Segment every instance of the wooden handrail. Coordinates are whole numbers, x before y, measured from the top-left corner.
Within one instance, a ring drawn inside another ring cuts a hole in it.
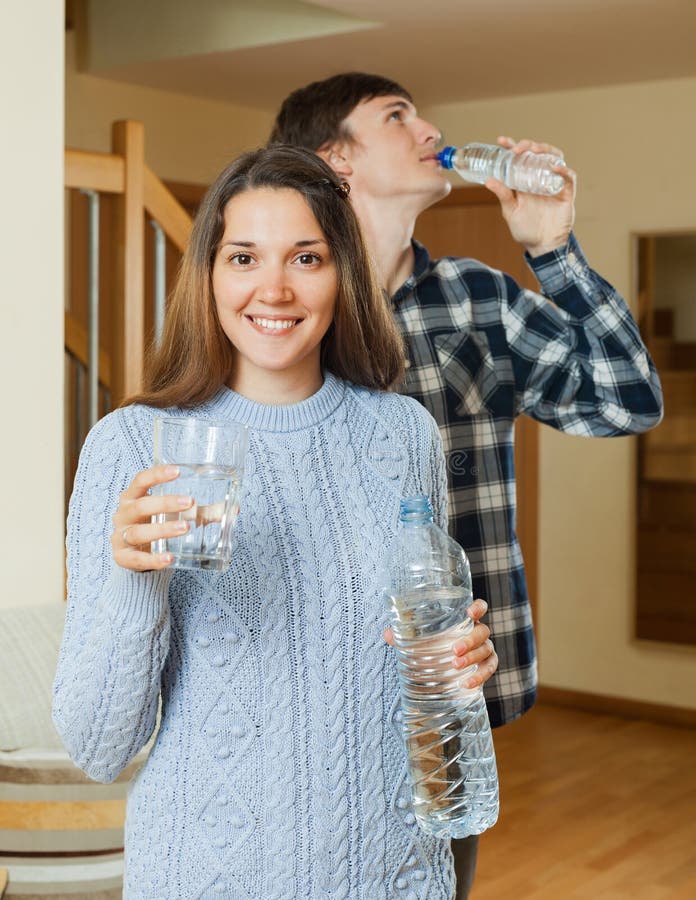
[[[69,149],[65,151],[65,187],[116,195],[113,202],[113,229],[115,257],[115,269],[111,278],[112,296],[111,346],[110,357],[101,350],[99,356],[100,381],[110,389],[115,404],[125,396],[140,391],[143,367],[145,308],[145,250],[144,213],[151,215],[174,246],[183,253],[188,241],[192,225],[191,216],[145,163],[144,150],[144,129],[142,123],[131,121],[114,122],[111,153],[94,153]],[[65,348],[83,363],[87,363],[87,337],[85,328],[67,312],[65,322]]]
[[[114,122],[112,129],[112,145],[114,152],[124,158],[124,193],[115,199],[115,223],[116,259],[112,313],[112,395],[117,405],[125,396],[139,392],[142,384],[144,342],[144,308],[145,300],[144,277],[145,248],[144,239],[144,127],[142,123],[131,121]]]
[[[68,312],[64,313],[64,338],[65,348],[86,368],[88,364],[88,337],[86,329]],[[103,386],[110,390],[111,380],[111,364],[109,355],[104,350],[99,349],[99,379]]]
[[[89,189],[103,192],[123,194],[125,186],[125,173],[124,159],[118,155],[96,153],[67,149],[65,153],[65,188]]]
[[[145,168],[144,201],[146,209],[156,222],[160,225],[167,236],[180,252],[184,252],[189,238],[192,225],[192,219],[171,192],[146,164]]]

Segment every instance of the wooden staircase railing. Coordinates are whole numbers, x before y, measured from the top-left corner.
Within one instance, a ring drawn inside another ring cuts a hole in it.
[[[144,339],[144,290],[143,215],[146,211],[163,229],[167,237],[181,253],[185,247],[191,230],[191,218],[174,196],[144,162],[144,129],[141,123],[133,121],[118,121],[113,127],[114,154],[103,154],[67,149],[65,153],[65,187],[117,195],[117,214],[120,220],[118,239],[121,257],[116,272],[116,300],[113,313],[118,353],[114,352],[113,371],[108,355],[100,352],[100,377],[109,388],[115,403],[141,386]],[[87,336],[83,326],[66,312],[66,343],[72,353],[86,365]]]
[[[153,265],[146,247],[151,230],[147,226],[147,218],[158,225],[165,237],[169,254],[179,257],[187,244],[192,222],[190,215],[146,164],[144,126],[136,121],[118,121],[112,127],[112,153],[94,153],[69,149],[65,150],[65,188],[76,196],[81,192],[92,192],[99,197],[100,260],[108,259],[108,271],[101,273],[99,292],[99,317],[102,323],[98,354],[98,377],[100,388],[99,415],[142,387],[144,353],[152,320],[147,298],[152,293],[146,280]],[[68,410],[84,406],[84,381],[90,357],[89,315],[84,300],[73,304],[72,285],[67,298],[65,316],[65,347],[67,364],[78,367],[80,378],[68,377]],[[66,423],[66,486],[70,492],[79,450],[89,423],[77,423],[70,414]],[[82,283],[89,253],[79,242],[85,238],[73,229],[68,238],[71,274],[77,267],[83,295],[88,290]],[[81,381],[78,396],[70,397],[70,383]],[[70,209],[78,208],[79,199],[72,199]],[[91,341],[99,340],[93,329]],[[82,224],[76,231],[85,231],[87,226]]]

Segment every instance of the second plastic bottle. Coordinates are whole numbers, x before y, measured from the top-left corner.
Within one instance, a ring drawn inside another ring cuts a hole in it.
[[[471,577],[468,562],[462,548],[435,524],[429,498],[422,496],[401,500],[400,531],[389,562],[389,599],[401,687],[401,705],[414,812],[420,825],[434,836],[459,838],[483,832],[498,820],[498,780],[490,725],[481,687],[470,690],[463,685],[472,672],[453,668],[453,643],[470,632],[474,624],[465,611],[472,602]]]

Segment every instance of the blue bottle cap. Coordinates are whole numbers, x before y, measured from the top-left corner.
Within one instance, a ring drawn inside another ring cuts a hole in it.
[[[456,148],[452,146],[445,146],[437,155],[437,159],[443,168],[449,170],[453,169],[453,158],[456,151]]]
[[[433,519],[433,512],[431,503],[429,497],[422,495],[418,495],[413,497],[403,498],[400,502],[400,515],[399,517],[401,522],[409,522],[428,521]]]

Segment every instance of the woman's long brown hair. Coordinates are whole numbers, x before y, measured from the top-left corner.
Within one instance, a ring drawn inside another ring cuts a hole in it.
[[[337,268],[338,288],[334,319],[322,342],[321,366],[339,377],[369,388],[389,389],[403,377],[404,348],[385,295],[378,286],[354,211],[333,171],[311,151],[281,144],[247,153],[229,165],[216,180],[202,201],[168,306],[160,345],[148,355],[143,391],[125,402],[162,406],[193,407],[211,398],[232,376],[236,352],[220,326],[212,289],[212,268],[224,230],[224,214],[227,203],[239,193],[260,188],[297,190],[309,205],[329,245]]]

